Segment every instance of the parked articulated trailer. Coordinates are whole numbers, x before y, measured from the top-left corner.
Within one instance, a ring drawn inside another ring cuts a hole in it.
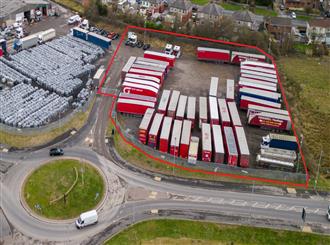
[[[153,118],[155,110],[151,108],[148,108],[145,113],[143,117],[139,126],[139,139],[141,143],[146,144],[147,144],[148,134]]]
[[[163,90],[163,92],[161,98],[159,102],[158,109],[158,113],[161,113],[166,115],[169,102],[170,98],[171,92],[170,90]]]
[[[298,145],[297,141],[295,136],[286,135],[280,134],[271,133],[264,137],[262,137],[261,149],[262,148],[277,148],[289,150],[297,151]]]
[[[258,154],[256,160],[258,164],[258,165],[270,167],[281,168],[290,169],[291,171],[294,167],[294,163],[290,162],[282,161],[280,160],[263,157]]]
[[[220,125],[212,125],[213,146],[214,151],[213,152],[213,156],[214,162],[219,163],[224,163],[224,157],[225,153],[223,139],[221,127]]]
[[[250,69],[241,68],[240,72],[241,76],[244,76],[244,74],[248,75],[252,75],[261,77],[265,77],[273,79],[277,79],[277,75],[276,74],[272,74],[260,72],[249,70]]]
[[[249,53],[241,52],[232,51],[231,56],[231,63],[235,64],[239,64],[247,60],[258,61],[262,61],[262,62],[266,61],[266,57],[265,55],[253,54]]]
[[[264,62],[254,61],[250,60],[246,60],[246,61],[241,62],[241,66],[245,66],[258,67],[266,69],[273,69],[271,70],[275,69],[275,65],[273,64],[268,63]]]
[[[228,105],[229,113],[231,118],[232,126],[242,126],[242,125],[239,114],[237,108],[237,107],[235,102],[229,102],[227,103]]]
[[[182,121],[180,120],[174,120],[174,123],[172,131],[170,146],[170,154],[175,156],[179,156],[179,151],[180,143],[182,128]]]
[[[160,135],[160,131],[164,115],[162,114],[156,113],[155,115],[149,131],[148,144],[151,147],[155,149],[157,148],[159,135]]]
[[[296,151],[283,149],[275,148],[262,148],[260,151],[260,155],[263,157],[271,159],[274,159],[287,162],[290,162],[294,163],[297,158],[297,156]]]
[[[166,68],[162,67],[151,66],[149,65],[138,64],[134,63],[133,65],[132,63],[132,68],[136,69],[147,70],[159,72],[163,73],[165,76],[166,72]]]
[[[192,126],[191,121],[187,120],[184,120],[183,123],[181,138],[180,147],[180,157],[184,158],[188,158],[189,148],[190,141],[191,135],[191,130]]]
[[[170,68],[173,68],[175,63],[176,57],[173,55],[167,54],[160,52],[150,51],[148,50],[144,52],[144,58],[154,59],[156,60],[165,61],[169,63]]]
[[[175,117],[177,108],[180,95],[180,92],[175,90],[173,90],[172,93],[169,104],[167,112],[167,115],[174,118]]]
[[[211,128],[210,124],[204,123],[202,125],[202,161],[211,162],[212,154],[212,143]]]
[[[196,163],[198,159],[199,140],[199,138],[197,137],[192,136],[190,140],[189,150],[188,157],[188,163],[192,164],[196,164]]]
[[[235,133],[237,144],[238,151],[239,155],[239,166],[242,167],[248,167],[249,165],[249,161],[250,153],[249,148],[246,137],[243,127],[237,126],[235,128]]]
[[[266,81],[261,81],[256,79],[244,77],[241,77],[240,76],[239,81],[244,82],[254,83],[257,84],[269,86],[275,88],[277,88],[277,83]]]
[[[239,80],[238,84],[240,89],[245,87],[250,88],[263,90],[273,92],[277,92],[277,87],[271,86],[270,86],[267,84],[263,83],[263,84],[256,82],[247,82]]]
[[[255,114],[263,112],[273,113],[275,114],[286,115],[288,116],[289,114],[287,110],[273,108],[262,106],[250,104],[248,106],[247,117],[252,114]]]
[[[172,127],[173,118],[169,117],[164,117],[162,128],[160,136],[159,145],[159,151],[166,153],[167,153],[169,149],[169,145],[170,135]]]
[[[212,96],[217,97],[218,90],[218,86],[219,78],[217,77],[211,77],[210,87],[209,92],[209,96]]]
[[[125,78],[130,78],[144,80],[150,81],[154,82],[158,84],[161,84],[161,80],[158,78],[152,76],[142,75],[127,73],[125,76]]]
[[[148,96],[133,94],[129,93],[125,93],[121,92],[118,97],[119,98],[131,99],[133,100],[144,101],[156,103],[157,102],[157,98]]]
[[[210,95],[209,100],[209,105],[210,109],[209,107],[210,113],[210,122],[212,125],[214,124],[218,125],[219,123],[219,115],[217,99],[216,97],[211,97]]]
[[[158,96],[158,92],[159,90],[151,86],[134,83],[128,82],[123,82],[122,87],[122,92],[127,93],[129,93],[141,95],[153,97],[157,97]]]
[[[165,61],[164,61],[153,59],[141,57],[137,57],[137,61],[139,62],[142,61],[140,62],[145,62],[157,64],[161,65],[166,66],[167,69],[171,68],[170,67],[170,66],[169,62]]]
[[[218,104],[219,108],[220,116],[221,125],[224,127],[225,126],[229,126],[231,125],[231,121],[230,117],[229,112],[226,101],[225,99],[218,99]]]
[[[262,76],[256,75],[246,73],[242,73],[244,74],[241,74],[241,77],[257,80],[267,82],[273,83],[277,84],[278,82],[277,78],[274,78]]]
[[[232,131],[232,127],[223,127],[224,133],[224,138],[226,157],[226,161],[229,166],[237,166],[238,160],[238,152],[236,144],[236,142],[233,130]]]
[[[130,68],[129,71],[130,74],[144,75],[156,77],[156,78],[160,79],[161,83],[163,83],[164,79],[164,74],[161,72],[146,70]]]
[[[259,99],[267,100],[273,102],[280,103],[281,101],[281,94],[279,93],[262,90],[258,89],[248,88],[240,88],[239,91],[239,95],[241,99],[241,96],[246,96],[253,97]]]
[[[281,108],[281,103],[272,102],[267,100],[261,99],[256,98],[248,96],[241,96],[240,101],[240,109],[245,110],[247,110],[249,105],[255,105],[272,108],[279,109]]]
[[[200,60],[208,61],[223,62],[230,62],[230,50],[221,49],[202,47],[198,47],[197,50],[197,59]]]
[[[144,85],[151,86],[157,89],[158,90],[160,89],[160,85],[159,84],[152,81],[139,79],[133,78],[125,77],[124,82],[126,82],[138,84]]]
[[[253,67],[249,66],[241,65],[241,71],[247,70],[256,72],[266,74],[270,74],[275,75],[277,74],[275,69],[271,69],[258,67]]]
[[[248,115],[250,116],[248,118],[248,123],[249,125],[258,126],[264,128],[274,129],[282,131],[290,131],[291,129],[291,121],[289,116],[271,113],[264,112],[260,112],[262,113]]]
[[[153,102],[141,100],[132,99],[122,98],[119,97],[117,101],[117,112],[128,114],[143,115],[144,115],[146,110],[149,108],[153,108],[155,107],[155,103]]]
[[[202,124],[208,122],[208,113],[207,98],[205,97],[199,97],[199,128],[202,128]]]
[[[227,81],[226,88],[227,86],[226,93],[226,100],[229,101],[234,101],[235,97],[234,99],[235,89],[234,80],[230,79],[227,79]]]
[[[131,56],[126,63],[122,69],[121,73],[121,77],[123,81],[125,77],[128,73],[134,63],[136,59],[136,57],[135,56]]]
[[[183,120],[185,116],[186,106],[188,97],[184,95],[180,95],[180,96],[177,109],[176,114],[176,119],[181,120]]]
[[[187,110],[187,120],[191,121],[192,123],[192,127],[193,129],[195,124],[196,110],[196,97],[188,97]]]

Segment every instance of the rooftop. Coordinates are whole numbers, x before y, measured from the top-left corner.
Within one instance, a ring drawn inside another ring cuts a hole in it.
[[[251,22],[251,23],[256,21],[256,15],[253,13],[247,10],[242,10],[244,11],[237,11],[232,14],[232,17],[237,21]]]
[[[309,25],[315,27],[317,27],[330,28],[330,19],[314,19],[310,21],[309,20]]]
[[[288,27],[292,26],[292,20],[290,18],[280,17],[271,17],[269,20],[269,24],[277,26],[288,26]]]
[[[186,0],[175,0],[170,6],[174,8],[186,10],[188,10],[192,7],[192,3],[190,1]]]
[[[224,9],[220,6],[218,4],[212,3],[210,3],[206,5],[202,8],[201,12],[205,14],[207,14],[211,16],[219,16],[223,15],[223,11]]]
[[[45,0],[1,0],[0,17],[0,19],[5,17],[29,5],[40,5],[49,4],[49,2]]]

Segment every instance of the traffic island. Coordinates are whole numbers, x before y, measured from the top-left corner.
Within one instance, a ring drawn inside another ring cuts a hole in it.
[[[32,172],[26,179],[23,185],[22,192],[22,196],[26,204],[33,213],[48,219],[61,220],[75,218],[81,213],[95,208],[103,199],[105,188],[105,181],[100,171],[90,164],[85,162],[74,159],[59,159],[47,163]]]

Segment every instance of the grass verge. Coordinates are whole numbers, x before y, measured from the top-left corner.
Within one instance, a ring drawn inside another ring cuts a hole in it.
[[[79,13],[82,14],[84,13],[84,9],[83,5],[74,0],[52,0],[55,2],[71,10]]]
[[[210,0],[192,0],[190,1],[194,4],[201,5],[205,5],[210,2],[208,1]]]
[[[4,131],[0,131],[0,142],[4,144],[9,146],[18,148],[33,147],[45,144],[65,133],[72,129],[78,130],[83,127],[92,109],[93,105],[95,101],[95,97],[86,112],[79,112],[68,122],[62,126],[51,130],[48,132],[41,133],[37,133],[32,135],[25,135],[10,133]]]
[[[151,221],[145,221],[132,226],[105,242],[106,245],[119,245],[142,244],[146,245],[165,244],[169,245],[182,244],[199,244],[204,245],[209,244],[213,245],[218,244],[248,244],[261,245],[265,244],[269,245],[281,244],[292,245],[296,244],[323,245],[330,243],[330,237],[321,235],[291,231],[275,230],[265,228],[261,228],[242,226],[226,225],[204,222],[177,220],[153,220]]]
[[[222,3],[220,4],[225,10],[238,11],[243,9],[243,7],[239,5],[236,5],[228,3]]]
[[[269,16],[273,17],[277,16],[277,13],[273,10],[266,9],[260,8],[255,8],[255,14],[265,16]]]
[[[89,210],[96,206],[102,199],[104,192],[104,182],[103,178],[97,170],[89,164],[71,159],[64,159],[62,160],[56,160],[41,166],[28,177],[23,188],[25,200],[31,210],[42,216],[52,219],[69,219],[77,216],[82,212]],[[65,199],[61,199],[51,205],[50,202],[66,193],[76,180],[76,175],[74,167],[78,172],[78,181],[71,191]]]

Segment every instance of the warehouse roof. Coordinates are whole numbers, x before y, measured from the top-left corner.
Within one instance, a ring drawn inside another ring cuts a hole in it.
[[[20,11],[24,11],[23,9],[29,6],[30,4],[31,8],[36,7],[39,5],[47,5],[50,3],[46,0],[1,0],[0,17],[0,19],[4,18],[12,14],[17,13]],[[27,11],[28,9],[24,10]]]
[[[242,10],[244,11],[237,11],[233,13],[232,17],[237,21],[251,22],[252,23],[256,21],[256,15],[251,12],[247,10]]]
[[[221,16],[223,14],[223,10],[225,10],[219,5],[214,3],[210,3],[206,5],[202,8],[201,12],[202,11],[205,14],[207,14],[211,16]]]

